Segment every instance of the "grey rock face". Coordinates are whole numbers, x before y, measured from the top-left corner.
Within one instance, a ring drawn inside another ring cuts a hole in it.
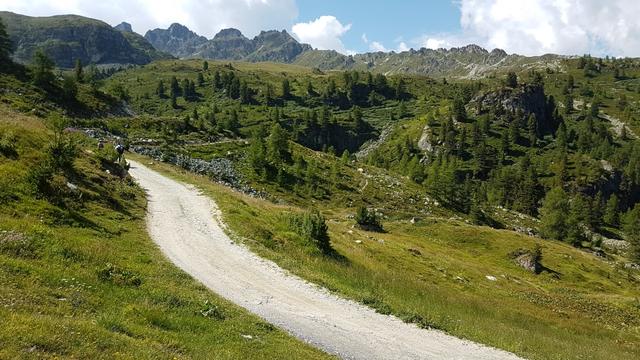
[[[168,53],[180,58],[189,57],[196,52],[196,49],[201,45],[207,42],[206,38],[198,35],[187,28],[187,27],[177,23],[173,23],[168,29],[156,29],[148,31],[144,37],[148,41],[158,50]]]

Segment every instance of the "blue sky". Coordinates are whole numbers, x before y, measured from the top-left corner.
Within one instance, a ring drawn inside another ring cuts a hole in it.
[[[306,22],[312,21],[320,15],[333,15],[343,24],[351,24],[351,28],[343,37],[343,41],[347,49],[354,50],[358,52],[369,51],[369,44],[364,43],[361,35],[365,34],[369,42],[377,41],[389,49],[396,49],[402,40],[409,46],[416,47],[415,41],[425,34],[456,33],[460,31],[460,6],[449,0],[419,1],[421,0],[391,1],[376,0],[366,1],[324,0],[298,0],[299,14],[297,21]]]
[[[246,36],[253,37],[262,30],[286,29],[299,40],[320,49],[332,49],[346,54],[379,50],[396,50],[461,46],[474,43],[487,49],[500,48],[512,53],[527,55],[541,55],[547,53],[578,55],[589,53],[599,56],[640,56],[640,23],[637,19],[640,9],[640,0],[390,0],[168,0],[0,0],[0,9],[35,16],[75,14],[99,19],[113,25],[126,21],[132,24],[135,31],[143,35],[148,29],[165,28],[176,21],[209,38],[221,29],[232,27],[240,29]]]

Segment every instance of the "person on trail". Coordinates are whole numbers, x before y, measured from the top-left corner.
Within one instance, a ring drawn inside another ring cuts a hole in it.
[[[115,147],[115,149],[118,155],[118,160],[117,158],[118,163],[121,163],[123,159],[124,150],[125,150],[124,146],[121,144],[117,144]]]
[[[98,143],[98,149],[101,150],[104,148],[104,142],[101,138]]]

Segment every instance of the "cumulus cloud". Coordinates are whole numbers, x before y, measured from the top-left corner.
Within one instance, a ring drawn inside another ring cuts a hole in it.
[[[281,30],[289,27],[298,15],[298,9],[295,0],[114,0],[106,1],[84,0],[66,0],[62,1],[40,0],[17,1],[13,0],[0,0],[0,9],[35,16],[47,16],[55,14],[76,14],[99,19],[113,25],[126,21],[133,25],[134,30],[143,34],[147,30],[160,27],[165,28],[174,22],[179,22],[202,35],[211,37],[222,28],[233,27],[240,29],[247,36],[256,35],[260,30],[274,29]]]
[[[293,25],[292,32],[299,41],[310,44],[315,48],[323,50],[335,50],[344,54],[352,54],[354,51],[347,50],[341,38],[345,34],[350,30],[351,24],[344,25],[334,16],[325,15],[321,16],[314,20],[307,22],[303,22]]]
[[[387,50],[384,46],[384,45],[377,41],[374,41],[369,44],[369,50],[372,51],[376,52],[380,51],[382,52],[386,52]]]
[[[407,51],[411,49],[409,47],[404,41],[400,41],[398,45],[397,50],[399,52]]]
[[[463,0],[459,2],[461,13],[461,32],[456,34],[426,35],[417,40],[420,45],[431,48],[446,46],[460,46],[467,43],[476,43],[487,48],[501,48],[511,52],[527,55],[537,55],[546,53],[577,54],[591,53],[596,55],[633,56],[640,56],[640,23],[636,18],[640,11],[640,2],[636,0],[522,0],[518,1],[506,0]]]

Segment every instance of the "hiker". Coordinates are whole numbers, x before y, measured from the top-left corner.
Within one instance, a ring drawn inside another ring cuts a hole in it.
[[[98,143],[98,149],[100,150],[104,149],[104,142],[101,138]]]
[[[117,144],[115,147],[115,149],[118,155],[118,163],[122,162],[123,158],[124,151],[125,149],[123,145],[121,144]]]

